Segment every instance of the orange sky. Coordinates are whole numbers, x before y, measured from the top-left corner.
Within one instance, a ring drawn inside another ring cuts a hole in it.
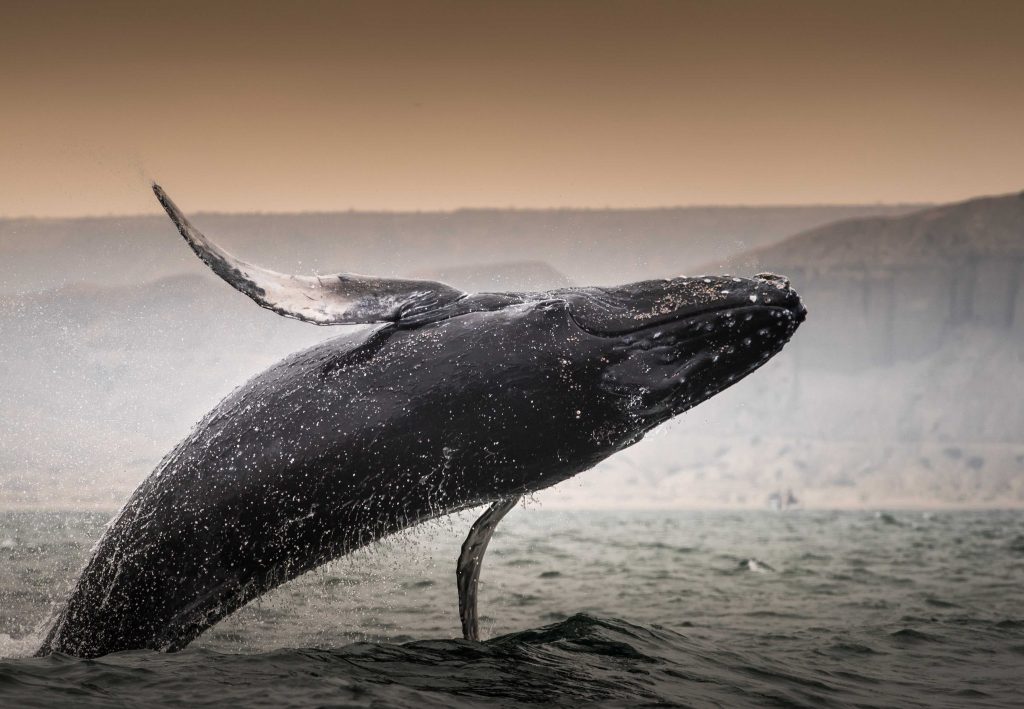
[[[1024,2],[542,2],[339,3],[335,2],[3,2],[0,22],[0,216],[155,212],[146,180],[158,178],[187,210],[449,209],[464,206],[629,206],[758,203],[938,201],[1024,189]]]

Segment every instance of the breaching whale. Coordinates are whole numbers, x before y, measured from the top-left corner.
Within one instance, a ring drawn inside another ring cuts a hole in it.
[[[568,288],[546,292],[466,293],[440,283],[365,277],[348,273],[307,277],[280,274],[240,261],[204,237],[156,184],[155,195],[194,252],[222,278],[263,307],[317,325],[375,324],[369,333],[341,335],[286,358],[231,393],[164,458],[113,519],[38,651],[90,657],[139,647],[171,651],[182,648],[223,617],[283,582],[387,535],[435,517],[485,504],[491,505],[471,529],[457,564],[460,615],[466,639],[477,639],[476,587],[483,555],[494,527],[521,496],[567,479],[641,439],[645,433],[750,374],[781,349],[806,315],[789,282],[780,276],[670,278],[612,287]]]

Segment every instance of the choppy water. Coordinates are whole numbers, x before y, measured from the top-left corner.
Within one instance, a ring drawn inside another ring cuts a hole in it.
[[[513,510],[498,529],[483,567],[481,594],[482,645],[459,640],[453,560],[472,517],[464,516],[397,537],[297,580],[235,614],[181,653],[125,652],[88,662],[64,656],[29,658],[40,638],[40,625],[65,593],[107,517],[88,514],[0,513],[0,658],[0,703],[9,706],[99,706],[186,705],[455,707],[529,704],[651,706],[1020,706],[1024,692],[1024,513],[829,513],[561,512],[530,508]]]

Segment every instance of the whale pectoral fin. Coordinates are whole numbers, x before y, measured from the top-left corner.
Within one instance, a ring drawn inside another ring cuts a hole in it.
[[[247,263],[235,257],[204,236],[185,216],[159,185],[153,183],[153,191],[182,236],[200,259],[225,281],[263,307],[284,316],[320,325],[381,323],[394,322],[435,310],[463,298],[466,294],[445,284],[431,281],[379,278],[349,273],[315,276],[299,276],[279,273]]]
[[[456,569],[457,585],[459,597],[459,610],[464,639],[475,641],[479,640],[479,633],[477,609],[477,593],[480,571],[484,555],[494,530],[499,522],[518,502],[521,498],[517,496],[493,503],[477,520],[472,526],[462,546]]]

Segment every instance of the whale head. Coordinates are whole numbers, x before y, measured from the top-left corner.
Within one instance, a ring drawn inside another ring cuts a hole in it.
[[[766,273],[750,279],[727,276],[684,277],[634,283],[615,288],[586,289],[564,295],[574,325],[602,342],[600,387],[618,400],[625,413],[645,429],[693,407],[743,378],[765,363],[787,343],[806,316],[806,309],[786,278]]]

